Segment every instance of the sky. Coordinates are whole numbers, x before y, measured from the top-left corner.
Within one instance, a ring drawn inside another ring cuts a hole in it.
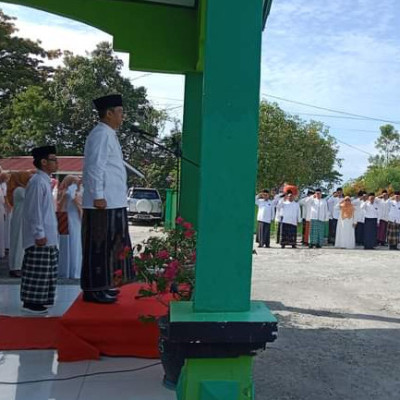
[[[400,31],[397,26],[400,19],[400,0],[340,0],[332,1],[310,0],[274,0],[262,39],[261,98],[276,102],[287,112],[298,115],[305,120],[312,119],[322,121],[330,128],[330,132],[337,140],[340,148],[339,157],[344,160],[340,169],[344,181],[360,176],[366,170],[369,156],[376,153],[374,142],[379,137],[379,126],[390,123],[400,130],[399,94],[400,80]],[[111,36],[87,25],[32,9],[0,2],[0,6],[6,14],[17,17],[18,35],[40,40],[46,49],[70,50],[76,54],[83,54],[94,49],[97,43],[104,40],[113,41]],[[149,98],[156,107],[168,110],[173,117],[182,119],[184,80],[183,76],[142,73],[125,68],[123,74],[131,79],[133,84],[147,87]],[[129,55],[118,52],[119,57],[128,65]],[[333,112],[326,109],[343,112]]]

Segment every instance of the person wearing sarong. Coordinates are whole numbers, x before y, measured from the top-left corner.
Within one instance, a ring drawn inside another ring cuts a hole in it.
[[[2,179],[6,179],[6,175],[4,173],[0,173],[0,258],[4,258],[5,256],[6,242],[5,238],[6,232],[5,226],[6,222],[6,189],[5,191],[1,182]]]
[[[94,104],[98,112],[100,121],[90,133],[86,141],[84,153],[83,188],[82,248],[83,254],[81,280],[84,301],[100,303],[112,303],[116,301],[119,290],[115,288],[115,281],[116,273],[125,282],[133,279],[133,273],[131,255],[131,243],[129,234],[127,214],[127,177],[120,145],[116,133],[123,120],[123,114],[122,99],[120,95],[109,95],[94,100]]]
[[[20,296],[23,303],[23,310],[35,314],[43,314],[47,312],[47,307],[54,305],[57,278],[58,258],[58,239],[57,222],[50,183],[50,175],[58,170],[55,146],[45,146],[31,150],[37,171],[30,180],[26,188],[23,210],[23,246],[25,250],[22,268],[22,275]]]
[[[274,207],[272,202],[269,198],[269,190],[265,189],[256,196],[255,203],[258,207],[257,222],[258,222],[257,231],[258,243],[259,243],[258,247],[263,247],[270,248],[270,226],[271,222],[274,218]]]
[[[23,224],[23,212],[26,187],[34,172],[32,171],[20,171],[11,173],[10,180],[7,189],[7,196],[8,202],[12,208],[10,231],[9,267],[9,277],[20,278],[24,255],[23,240],[23,234],[22,230]]]
[[[371,192],[368,195],[368,200],[361,205],[361,209],[365,211],[364,234],[364,249],[369,250],[374,249],[377,245],[377,237],[378,215],[378,204],[375,200],[375,194]]]
[[[308,197],[307,201],[310,205],[310,233],[309,248],[317,247],[315,248],[321,248],[324,243],[324,239],[325,225],[329,219],[327,204],[326,200],[322,198],[322,194],[321,189],[317,189],[312,197]]]
[[[365,212],[361,207],[362,203],[363,205],[367,198],[365,191],[359,191],[356,199],[353,200],[352,203],[354,205],[355,209],[356,220],[357,224],[355,230],[355,239],[356,245],[362,246],[364,243],[364,228],[365,216]]]
[[[383,190],[381,195],[377,197],[375,201],[378,203],[378,223],[377,240],[378,244],[382,246],[386,246],[387,242],[387,231],[388,223],[389,201],[388,194],[387,190]]]
[[[354,230],[356,225],[355,208],[352,204],[349,196],[346,196],[341,202],[335,206],[339,209],[339,217],[337,225],[335,240],[335,247],[339,248],[354,249],[355,247],[355,235]]]
[[[281,240],[282,221],[282,217],[278,211],[280,209],[281,205],[285,199],[286,194],[280,193],[279,195],[275,196],[274,200],[275,206],[275,213],[276,233],[276,243],[279,244]]]
[[[307,197],[305,197],[299,201],[299,205],[301,206],[302,210],[302,215],[304,230],[303,228],[302,243],[303,245],[307,246],[309,245],[310,225],[310,209],[311,203],[306,200],[311,197],[315,194],[313,190],[308,190],[307,195]]]
[[[286,199],[280,204],[279,209],[279,213],[281,217],[282,224],[281,229],[281,239],[280,243],[282,248],[285,248],[286,245],[290,245],[294,248],[296,248],[297,236],[297,224],[301,221],[300,208],[298,203],[294,201],[294,197],[292,193],[286,194]]]
[[[388,224],[387,239],[389,246],[389,250],[399,250],[398,247],[400,231],[400,192],[396,191],[394,194],[394,197],[389,200]]]
[[[334,244],[335,242],[337,225],[340,214],[340,209],[338,206],[343,199],[343,192],[342,188],[337,188],[336,193],[335,191],[333,195],[327,202],[328,209],[329,215],[329,225],[328,244]]]

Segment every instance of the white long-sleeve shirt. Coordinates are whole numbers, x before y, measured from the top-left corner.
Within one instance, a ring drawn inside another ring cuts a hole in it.
[[[26,188],[23,212],[23,245],[24,249],[28,248],[35,245],[35,239],[47,238],[46,246],[58,246],[58,233],[57,222],[49,176],[45,172],[38,170],[31,178]]]
[[[315,197],[310,197],[306,200],[310,205],[310,220],[316,220],[323,221],[325,222],[329,220],[329,215],[327,206],[327,202],[323,199],[319,199]]]
[[[258,209],[257,220],[262,222],[269,223],[274,219],[274,206],[272,201],[270,200],[265,200],[256,196],[255,203],[258,207]]]
[[[388,221],[389,205],[389,199],[386,200],[381,198],[381,199],[378,198],[374,200],[376,201],[378,205],[378,218],[379,220]]]
[[[280,203],[279,208],[279,213],[282,218],[282,223],[290,224],[293,225],[297,225],[301,221],[300,208],[298,203],[294,201],[291,202],[287,200]]]
[[[107,202],[107,209],[122,208],[127,206],[127,175],[123,160],[123,156],[119,142],[115,132],[111,127],[104,123],[100,122],[90,133],[86,141],[84,155],[83,182],[84,189],[83,198],[83,208],[94,209],[93,202],[97,199],[105,199]]]
[[[365,218],[374,218],[378,219],[378,215],[379,207],[377,202],[372,203],[368,200],[363,203],[360,206],[364,213]]]
[[[361,206],[364,202],[361,198],[357,198],[353,200],[352,203],[355,208],[355,212],[356,222],[359,223],[364,223],[365,221],[365,213]]]
[[[339,205],[340,203],[343,199],[343,197],[332,197],[328,200],[327,204],[329,213],[329,218],[338,219],[339,219],[340,213],[340,209]]]
[[[311,203],[307,200],[313,197],[311,196],[307,196],[299,201],[299,203],[302,208],[302,218],[306,220],[306,221],[310,221],[310,219]]]
[[[388,221],[398,223],[396,224],[400,224],[400,201],[398,202],[394,200],[389,200],[388,203],[389,212],[388,213]]]

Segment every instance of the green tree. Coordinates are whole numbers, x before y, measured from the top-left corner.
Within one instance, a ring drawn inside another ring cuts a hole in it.
[[[339,172],[335,169],[335,165],[340,165],[341,160],[337,158],[338,147],[333,137],[329,135],[329,131],[321,122],[313,121],[306,123],[297,117],[285,113],[277,104],[263,101],[260,106],[260,124],[258,154],[258,170],[257,189],[264,187],[280,187],[284,182],[296,184],[301,188],[309,186],[323,186],[330,187],[341,179]]]
[[[379,138],[375,141],[375,146],[379,153],[377,156],[370,157],[369,161],[372,166],[388,166],[394,161],[399,159],[400,145],[400,136],[398,132],[393,125],[388,124],[380,127],[380,134]]]
[[[25,90],[32,85],[40,85],[45,82],[54,71],[54,69],[46,63],[47,60],[57,58],[60,54],[59,50],[51,51],[47,51],[42,48],[40,41],[34,41],[18,37],[16,34],[17,30],[13,21],[16,19],[4,14],[0,9],[0,110],[15,95]]]

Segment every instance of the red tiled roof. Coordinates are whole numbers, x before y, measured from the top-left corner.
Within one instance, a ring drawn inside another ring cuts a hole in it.
[[[5,171],[12,171],[27,170],[35,168],[34,167],[32,162],[33,160],[31,156],[22,156],[18,157],[11,157],[0,159],[0,167]],[[69,173],[81,173],[83,169],[83,156],[58,156],[58,168],[59,166],[58,174]]]

